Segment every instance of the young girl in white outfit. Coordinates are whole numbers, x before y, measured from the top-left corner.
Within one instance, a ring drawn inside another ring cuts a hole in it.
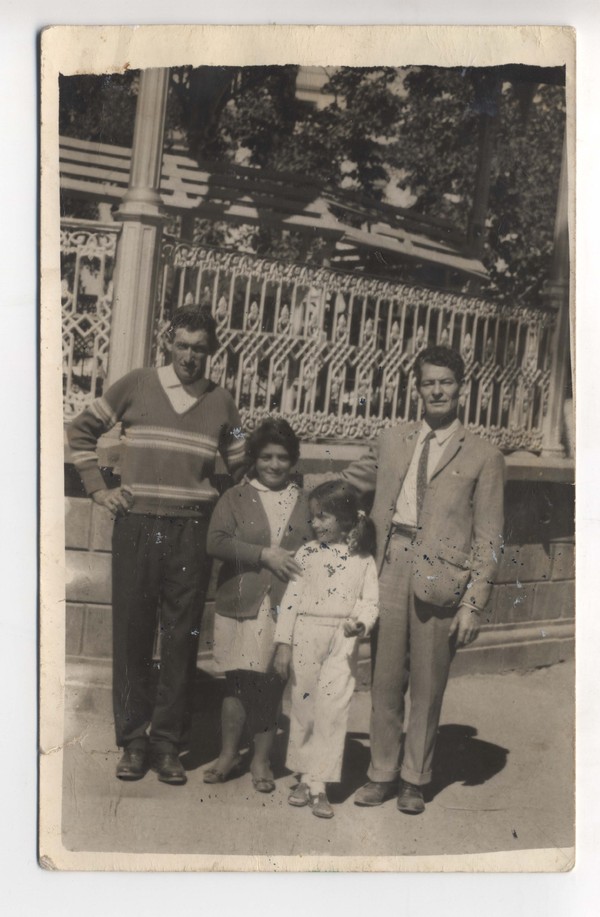
[[[276,651],[274,661],[275,670],[284,678],[292,671],[290,732],[286,766],[300,775],[298,784],[287,799],[290,804],[296,806],[312,805],[313,815],[328,819],[334,814],[326,794],[326,784],[340,781],[348,715],[356,679],[357,639],[370,633],[378,614],[378,578],[373,554],[375,550],[375,531],[373,523],[359,508],[356,492],[342,481],[331,481],[318,486],[309,496],[311,523],[316,539],[300,548],[294,557],[304,572],[289,584],[282,600],[275,635]]]

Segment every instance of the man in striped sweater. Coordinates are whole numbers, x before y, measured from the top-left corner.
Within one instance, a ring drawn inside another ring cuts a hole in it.
[[[199,629],[210,572],[205,545],[208,522],[217,493],[211,483],[217,451],[221,453],[229,472],[237,478],[244,466],[244,444],[238,411],[229,393],[204,377],[206,359],[218,346],[215,320],[207,309],[186,305],[175,312],[167,337],[172,360],[168,367],[136,369],[115,383],[72,422],[68,435],[74,461],[90,498],[116,515],[113,533],[113,701],[117,745],[125,750],[115,773],[123,780],[140,779],[151,766],[162,781],[173,785],[187,782],[179,754],[195,671]],[[99,467],[96,449],[98,438],[117,424],[121,425],[121,487],[107,489]],[[160,664],[157,687],[153,675],[153,650],[157,625],[160,624]]]

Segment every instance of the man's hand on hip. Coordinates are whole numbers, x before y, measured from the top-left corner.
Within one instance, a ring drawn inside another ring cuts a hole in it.
[[[125,515],[131,507],[133,503],[132,495],[130,491],[121,487],[110,489],[102,489],[94,492],[91,496],[93,501],[109,510],[113,515]]]
[[[456,635],[456,643],[457,647],[465,646],[473,642],[478,635],[480,628],[480,618],[478,613],[468,605],[460,605],[451,623],[450,629],[449,633],[450,637]]]

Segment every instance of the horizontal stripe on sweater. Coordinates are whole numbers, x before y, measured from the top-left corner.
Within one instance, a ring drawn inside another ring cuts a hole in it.
[[[116,382],[73,421],[69,429],[69,440],[74,461],[87,492],[91,494],[106,486],[98,465],[97,444],[99,437],[117,423],[122,423],[120,472],[122,485],[130,490],[134,497],[133,513],[175,514],[180,509],[182,515],[203,514],[205,506],[213,504],[218,494],[209,481],[215,470],[216,456],[220,453],[230,474],[245,464],[245,441],[241,430],[239,413],[229,393],[209,382],[195,405],[182,414],[175,412],[154,369],[139,369],[131,372]]]
[[[208,484],[194,488],[187,488],[163,484],[157,485],[132,483],[127,485],[127,489],[133,494],[134,498],[141,497],[163,500],[167,500],[177,504],[191,502],[191,503],[213,501],[218,494],[218,492]]]
[[[79,451],[75,452],[72,452],[72,456],[73,464],[78,468],[86,465],[97,465],[97,455],[95,452],[87,451]]]
[[[182,432],[169,428],[132,426],[128,428],[123,438],[127,447],[167,451],[178,451],[213,459],[218,447],[218,440],[214,437],[187,432]]]
[[[105,427],[107,431],[117,424],[118,418],[105,398],[101,397],[93,401],[89,406],[89,410]]]

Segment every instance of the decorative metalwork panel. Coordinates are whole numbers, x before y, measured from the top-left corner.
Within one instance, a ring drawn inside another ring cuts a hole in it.
[[[552,315],[523,307],[497,307],[488,301],[321,269],[310,268],[186,244],[165,243],[163,247],[154,359],[159,364],[165,359],[161,339],[173,310],[185,303],[198,302],[209,305],[217,321],[221,345],[210,366],[211,377],[232,392],[249,430],[266,415],[274,412],[288,418],[304,441],[367,441],[389,424],[418,417],[419,401],[412,369],[419,350],[432,343],[444,343],[460,351],[466,363],[466,379],[461,408],[463,422],[504,450],[541,450],[542,424],[550,383]]]
[[[113,291],[112,281],[119,225],[103,224],[80,220],[63,220],[61,226],[61,279],[63,391],[65,417],[69,418],[80,412],[89,402],[102,393],[108,362]]]

